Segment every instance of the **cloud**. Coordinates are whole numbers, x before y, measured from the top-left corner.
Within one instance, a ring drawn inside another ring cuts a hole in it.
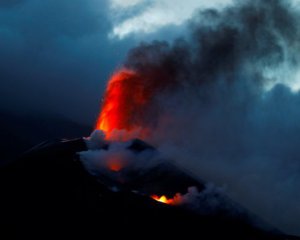
[[[111,0],[111,7],[114,8],[125,8],[132,7],[144,1],[145,0]]]
[[[212,7],[224,7],[232,2],[232,0],[218,0],[208,1],[188,0],[184,1],[178,0],[157,0],[153,1],[141,0],[129,0],[122,2],[118,0],[111,0],[111,5],[116,14],[111,15],[114,22],[114,26],[112,31],[111,36],[121,39],[131,34],[146,33],[153,33],[164,27],[171,25],[179,26],[191,18],[198,9],[204,9]],[[123,11],[125,17],[120,16]],[[138,11],[135,11],[134,8],[138,8]]]

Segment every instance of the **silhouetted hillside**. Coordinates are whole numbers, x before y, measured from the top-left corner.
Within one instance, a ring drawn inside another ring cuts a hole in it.
[[[8,235],[12,238],[22,239],[26,238],[35,239],[55,238],[106,239],[121,237],[121,239],[134,238],[143,239],[147,237],[172,239],[181,236],[200,239],[276,240],[294,239],[275,232],[268,232],[250,224],[237,215],[230,218],[225,218],[221,215],[200,215],[194,212],[156,202],[149,197],[130,191],[123,191],[117,192],[100,183],[93,177],[86,172],[75,153],[87,149],[82,139],[81,139],[71,141],[49,142],[29,152],[16,162],[0,169],[0,192],[1,196],[0,203],[0,238],[4,238]]]
[[[87,126],[71,121],[60,116],[30,115],[17,115],[4,111],[0,111],[0,131],[1,135],[0,146],[1,156],[0,161],[0,165],[8,161],[10,161],[28,149],[39,143],[53,139],[82,137],[83,136],[88,136],[91,131],[91,127]]]

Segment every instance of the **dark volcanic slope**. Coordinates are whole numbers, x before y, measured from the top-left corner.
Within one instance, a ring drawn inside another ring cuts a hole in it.
[[[60,116],[50,116],[38,114],[35,115],[15,114],[6,111],[0,110],[0,130],[1,134],[0,143],[0,165],[13,160],[19,155],[28,149],[41,142],[51,139],[59,139],[64,137],[71,138],[78,136],[85,136],[89,134],[92,128],[71,121]]]
[[[90,240],[94,235],[99,239],[105,239],[119,237],[138,237],[142,239],[151,236],[159,239],[163,236],[170,238],[177,237],[180,233],[187,237],[202,239],[237,239],[241,240],[254,239],[289,239],[282,236],[277,236],[264,232],[236,219],[224,219],[220,217],[205,217],[174,207],[158,203],[147,197],[128,192],[113,192],[99,183],[85,171],[81,164],[77,159],[76,152],[85,150],[85,143],[80,139],[72,141],[46,144],[27,154],[17,162],[0,170],[0,191],[1,196],[0,215],[1,224],[0,239],[8,239],[4,236],[21,238],[32,237],[42,239],[49,237],[59,238],[64,236],[68,238],[79,237]]]

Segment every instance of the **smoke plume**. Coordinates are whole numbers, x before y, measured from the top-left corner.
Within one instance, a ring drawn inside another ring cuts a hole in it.
[[[143,101],[138,104],[128,98],[123,98],[122,109],[126,110],[126,122],[147,130],[151,129],[151,133],[143,137],[169,158],[189,169],[205,180],[224,186],[231,197],[279,228],[290,233],[300,234],[300,159],[300,92],[299,66],[300,54],[300,10],[294,6],[294,2],[285,0],[244,0],[235,2],[233,6],[219,10],[212,9],[199,12],[190,24],[190,34],[171,43],[161,42],[144,43],[129,52],[123,71],[130,71],[134,77],[127,76],[122,84],[130,87],[130,94],[137,92]]]

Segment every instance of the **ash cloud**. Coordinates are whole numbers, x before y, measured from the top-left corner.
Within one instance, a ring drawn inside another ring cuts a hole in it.
[[[190,35],[177,40],[171,44],[164,42],[143,43],[130,52],[124,66],[137,72],[144,80],[151,92],[155,89],[150,106],[159,106],[159,112],[151,112],[151,117],[145,112],[145,125],[149,126],[149,118],[156,129],[148,140],[159,148],[164,154],[198,174],[202,178],[220,185],[225,185],[229,195],[269,222],[289,233],[300,234],[300,203],[300,167],[300,128],[299,61],[300,39],[299,10],[292,5],[292,1],[277,0],[255,1],[236,1],[233,6],[220,10],[213,9],[199,12],[190,24]]]

